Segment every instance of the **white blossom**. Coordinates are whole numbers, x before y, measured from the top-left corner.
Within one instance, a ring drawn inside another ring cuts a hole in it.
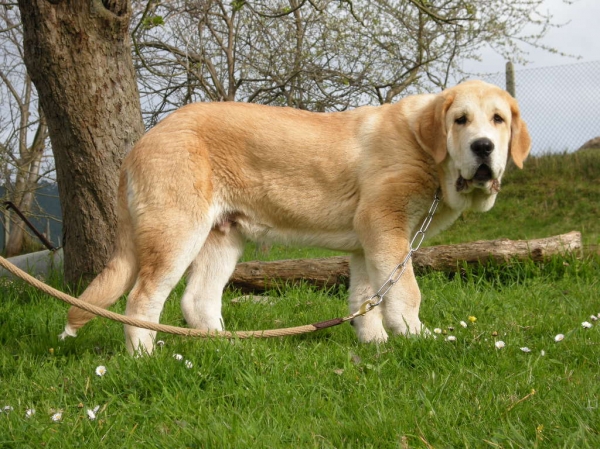
[[[188,370],[189,369],[193,368],[193,363],[191,361],[187,360],[185,360],[185,366]]]
[[[590,322],[586,321],[585,321],[581,323],[582,327],[586,328],[587,329],[592,328],[593,326]]]
[[[557,334],[554,338],[555,342],[559,342],[563,340],[564,339],[564,335],[562,334]]]
[[[497,349],[501,349],[505,347],[505,343],[501,340],[499,340],[495,342],[495,346]]]
[[[105,366],[101,365],[96,368],[95,373],[96,375],[101,377],[105,375],[107,372],[107,370]]]
[[[180,354],[174,354],[173,356],[177,361],[181,361],[183,360],[183,356]]]
[[[51,420],[54,422],[60,422],[62,419],[62,412],[57,412],[51,416]]]
[[[450,341],[453,342],[457,340],[455,336],[451,335],[450,335],[446,337],[446,341]]]
[[[464,328],[468,327],[467,326],[467,323],[464,321],[460,321],[460,325]]]
[[[96,418],[96,414],[100,407],[98,406],[97,406],[92,409],[88,409],[87,412],[87,413],[89,420],[95,420]]]
[[[522,352],[529,353],[531,352],[531,349],[527,347],[522,347],[520,348]]]

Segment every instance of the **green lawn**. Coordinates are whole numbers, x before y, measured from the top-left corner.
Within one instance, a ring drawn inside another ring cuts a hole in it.
[[[241,341],[195,340],[160,334],[165,343],[152,357],[134,359],[126,355],[122,326],[98,318],[85,327],[78,338],[61,342],[56,337],[63,329],[66,306],[19,283],[3,282],[0,291],[0,447],[255,448],[295,447],[322,448],[370,448],[533,447],[600,448],[600,322],[590,318],[600,313],[600,256],[588,254],[584,259],[555,258],[542,264],[524,263],[468,269],[458,277],[434,272],[418,277],[423,294],[421,318],[437,338],[394,338],[384,345],[359,345],[349,324],[306,336],[283,339]],[[502,237],[517,238],[541,237],[574,229],[583,231],[586,244],[598,244],[600,225],[597,220],[600,170],[595,154],[585,163],[580,155],[532,159],[523,172],[511,171],[493,213],[467,216],[433,243],[442,243]],[[282,288],[269,294],[279,298],[270,304],[230,303],[236,292],[226,291],[224,318],[228,328],[238,330],[291,326],[332,318],[347,313],[345,288],[325,292],[302,286]],[[183,290],[181,284],[167,303],[162,322],[183,326],[178,300]],[[274,247],[268,257],[302,257],[327,254],[314,250],[286,250]],[[90,420],[86,411],[97,406],[96,419]],[[97,376],[96,367],[106,366],[106,375]],[[261,252],[249,246],[245,258]],[[50,417],[62,410],[62,420],[55,422]],[[50,281],[63,289],[59,277]],[[114,309],[123,312],[123,300]]]

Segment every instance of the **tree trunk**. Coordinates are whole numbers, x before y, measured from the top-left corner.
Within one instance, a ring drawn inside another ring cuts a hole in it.
[[[46,116],[55,160],[63,217],[65,279],[72,282],[82,277],[89,278],[101,270],[107,261],[112,248],[116,221],[115,208],[120,166],[123,158],[143,132],[143,127],[139,98],[131,56],[128,27],[132,9],[128,0],[18,0],[24,31],[25,62],[29,73],[38,91],[40,102]]]
[[[32,145],[27,149],[26,139],[23,139],[20,152],[21,156],[17,168],[15,187],[11,200],[25,216],[29,215],[33,206],[35,190],[39,187],[38,183],[40,176],[41,163],[45,149],[45,143],[47,135],[47,126],[45,118],[40,110],[40,121]],[[16,215],[14,215],[15,222],[10,231],[5,250],[6,257],[12,257],[22,253],[25,239],[25,223]],[[27,127],[22,125],[20,133],[27,134]]]
[[[491,261],[502,263],[512,260],[526,260],[541,261],[552,255],[571,253],[580,251],[582,247],[581,234],[574,231],[569,233],[546,238],[530,240],[516,240],[503,239],[488,241],[478,241],[464,244],[435,246],[422,248],[413,255],[413,266],[418,270],[428,269],[446,271],[457,271],[463,263],[472,264],[485,263]],[[322,288],[328,288],[347,281],[349,277],[349,258],[344,256],[316,259],[299,259],[268,262],[250,262],[238,264],[229,283],[233,286],[245,292],[259,292],[276,287],[282,283],[293,283],[304,282]]]

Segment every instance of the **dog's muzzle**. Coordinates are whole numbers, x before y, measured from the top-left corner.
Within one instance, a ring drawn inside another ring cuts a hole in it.
[[[479,166],[471,179],[466,179],[460,174],[456,182],[456,188],[457,192],[469,191],[473,188],[478,188],[488,190],[490,194],[494,194],[500,192],[500,182],[498,179],[494,179],[494,175],[491,168],[485,163]]]

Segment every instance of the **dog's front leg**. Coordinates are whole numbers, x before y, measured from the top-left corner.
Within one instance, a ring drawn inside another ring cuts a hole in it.
[[[351,314],[359,309],[363,302],[370,298],[373,294],[366,265],[365,257],[363,253],[353,253],[350,258],[350,295],[349,302]],[[388,337],[383,325],[383,314],[381,308],[375,308],[365,315],[352,320],[352,324],[356,331],[359,341],[364,342],[385,342]]]
[[[412,334],[420,334],[424,329],[419,318],[419,312],[421,299],[421,295],[413,270],[411,261],[409,260],[406,265],[406,269],[398,281],[388,292],[381,305],[383,309],[384,324],[392,333],[405,335]]]
[[[369,204],[387,204],[386,208],[369,207],[364,209],[358,217],[357,224],[365,256],[365,262],[371,288],[374,293],[387,288],[382,288],[391,277],[397,282],[388,290],[380,306],[383,320],[383,326],[390,332],[397,334],[419,334],[422,330],[422,325],[419,319],[419,311],[421,296],[414,274],[411,260],[407,261],[403,275],[398,278],[398,272],[392,275],[395,269],[405,258],[410,248],[409,238],[410,234],[410,226],[407,222],[407,215],[401,205],[391,208],[389,202],[374,201]]]
[[[386,293],[380,306],[383,317],[383,326],[394,334],[419,334],[423,329],[419,317],[419,311],[421,299],[420,291],[414,275],[411,260],[406,263],[406,269],[400,278],[394,277],[397,281]],[[395,267],[404,259],[408,251],[398,251],[378,255],[367,260],[367,267],[373,291],[378,291],[388,280]],[[395,256],[396,260],[390,260]],[[399,268],[398,273],[403,269]]]

